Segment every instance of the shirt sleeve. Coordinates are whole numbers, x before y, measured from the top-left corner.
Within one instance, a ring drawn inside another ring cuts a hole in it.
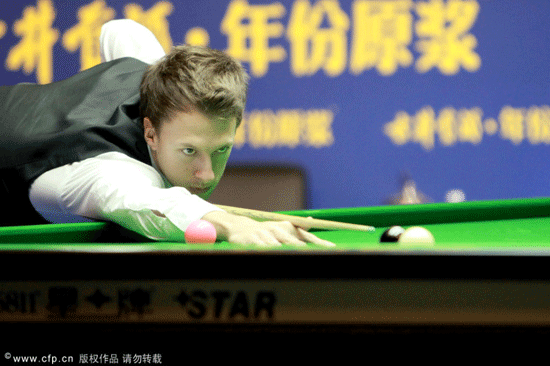
[[[29,196],[34,208],[47,220],[54,223],[80,222],[87,219],[111,221],[151,239],[161,241],[185,241],[184,236],[185,230],[190,223],[201,218],[209,212],[221,210],[182,187],[164,188],[163,178],[154,168],[118,152],[111,152],[51,170],[43,174],[32,184]]]
[[[100,40],[100,56],[102,62],[111,61],[119,58],[128,57],[132,57],[149,64],[154,63],[165,55],[164,50],[152,32],[141,24],[129,19],[119,19],[110,21],[104,24],[101,29]]]

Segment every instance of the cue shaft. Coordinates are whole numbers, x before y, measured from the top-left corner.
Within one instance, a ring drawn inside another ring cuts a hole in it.
[[[220,205],[215,205],[218,207],[229,213],[247,217],[259,221],[289,221],[294,225],[306,229],[342,230],[350,230],[371,232],[375,230],[375,228],[371,226],[347,223],[325,220],[295,216],[263,211]]]

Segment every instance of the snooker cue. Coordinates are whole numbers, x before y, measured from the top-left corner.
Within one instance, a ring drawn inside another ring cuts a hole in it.
[[[220,205],[215,205],[219,208],[229,213],[247,217],[259,221],[289,221],[294,225],[306,229],[342,230],[351,230],[371,232],[375,230],[375,228],[371,226],[362,225],[347,223],[325,220],[310,218],[288,215],[242,208]]]

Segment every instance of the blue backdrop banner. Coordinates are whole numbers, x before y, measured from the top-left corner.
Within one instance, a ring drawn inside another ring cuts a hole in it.
[[[416,183],[417,188],[434,201],[444,201],[450,192],[462,191],[469,200],[549,196],[550,94],[550,1],[529,0],[366,0],[192,1],[22,0],[0,4],[0,55],[5,63],[0,75],[3,85],[25,82],[46,83],[57,81],[100,63],[98,42],[101,25],[111,19],[130,18],[144,25],[154,33],[165,50],[180,43],[201,44],[224,50],[241,61],[252,77],[246,114],[229,163],[233,164],[288,165],[300,167],[307,175],[309,207],[322,208],[379,205],[400,190],[399,176],[406,172]]]

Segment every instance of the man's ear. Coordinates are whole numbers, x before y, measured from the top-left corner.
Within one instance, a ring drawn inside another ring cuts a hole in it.
[[[143,121],[144,129],[144,137],[146,142],[150,147],[153,151],[157,149],[158,142],[158,138],[157,131],[148,117],[145,117]]]

